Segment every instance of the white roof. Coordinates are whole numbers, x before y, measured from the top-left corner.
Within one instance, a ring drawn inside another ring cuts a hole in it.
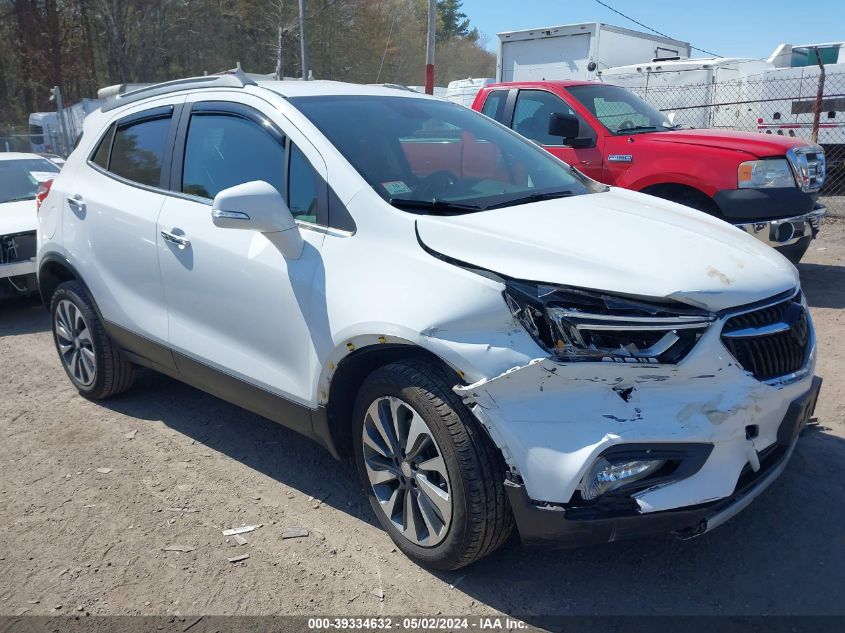
[[[258,86],[275,92],[285,97],[316,96],[338,96],[355,95],[378,96],[410,97],[417,98],[434,98],[427,95],[408,90],[384,87],[379,85],[368,85],[322,80],[298,81],[285,81],[269,80],[257,82]]]
[[[665,71],[675,71],[697,69],[747,62],[756,60],[749,58],[717,57],[712,57],[708,58],[696,58],[677,60],[655,61],[647,61],[639,63],[620,66],[601,70],[598,74],[601,76],[634,72],[640,69],[647,68],[654,70],[658,68]]]
[[[36,154],[31,153],[11,152],[0,152],[0,161],[5,160],[39,159],[48,160],[43,157]]]

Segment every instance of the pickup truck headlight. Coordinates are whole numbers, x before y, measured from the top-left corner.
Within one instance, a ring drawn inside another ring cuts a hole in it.
[[[505,298],[513,314],[533,337],[554,359],[568,362],[678,363],[691,350],[702,334],[715,318],[708,313],[673,301],[651,303],[574,289],[513,281],[506,281]]]
[[[786,159],[769,159],[763,160],[745,161],[738,166],[738,188],[780,188],[795,187],[796,183],[793,171]]]

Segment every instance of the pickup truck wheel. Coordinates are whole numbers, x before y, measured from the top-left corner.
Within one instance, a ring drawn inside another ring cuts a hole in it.
[[[53,338],[60,359],[68,377],[82,396],[94,400],[104,399],[128,389],[134,380],[134,367],[122,354],[108,336],[93,307],[93,302],[83,286],[75,281],[68,281],[59,285],[51,300],[51,311]]]
[[[452,570],[465,566],[492,552],[505,541],[512,531],[513,519],[505,497],[504,484],[505,473],[501,456],[484,431],[451,388],[451,383],[442,368],[432,362],[408,360],[389,364],[377,370],[366,379],[358,394],[354,408],[354,453],[359,475],[379,522],[400,549],[416,563],[437,569]]]

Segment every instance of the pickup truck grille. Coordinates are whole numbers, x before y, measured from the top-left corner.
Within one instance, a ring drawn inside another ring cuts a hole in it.
[[[819,146],[806,146],[791,149],[786,153],[799,187],[806,192],[816,192],[823,186],[825,179],[826,163],[824,149]]]
[[[33,231],[21,233],[4,235],[0,235],[0,263],[4,264],[22,261],[26,261],[36,256],[36,233]]]
[[[752,373],[755,378],[762,381],[772,380],[799,371],[806,362],[810,344],[810,325],[808,315],[799,295],[769,306],[728,318],[723,328],[721,337],[724,344],[743,369]]]

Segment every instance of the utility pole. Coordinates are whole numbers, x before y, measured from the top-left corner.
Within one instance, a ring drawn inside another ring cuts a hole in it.
[[[71,143],[68,138],[68,133],[60,86],[54,86],[51,90],[51,100],[55,100],[57,108],[57,117],[60,130],[60,144],[59,153],[66,157],[70,152]]]
[[[436,5],[436,0],[429,0],[428,26],[426,56],[425,81],[425,93],[431,95],[434,93],[435,69],[435,43],[437,10]]]
[[[309,71],[307,59],[307,52],[304,9],[304,0],[299,0],[299,25],[301,49],[301,63],[302,79],[307,80],[309,75]]]

